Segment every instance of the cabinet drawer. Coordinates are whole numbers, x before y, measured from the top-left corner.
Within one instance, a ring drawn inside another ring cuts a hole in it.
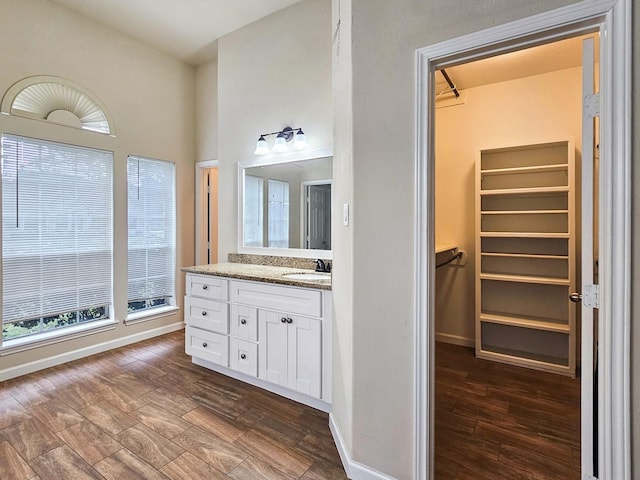
[[[230,339],[230,352],[229,350],[230,366],[232,369],[252,376],[257,377],[258,373],[258,344],[252,342],[232,337]]]
[[[226,303],[203,299],[195,297],[185,297],[185,309],[187,313],[187,324],[207,330],[225,334],[229,332],[228,323],[228,313],[229,307]]]
[[[258,283],[231,280],[230,285],[231,290],[230,295],[232,302],[250,305],[260,308],[264,308],[317,317],[322,316],[321,299],[321,292],[317,290],[280,286]]]
[[[229,281],[226,279],[204,275],[187,274],[186,279],[186,291],[187,295],[209,299],[226,301],[228,298],[228,285]]]
[[[258,313],[257,308],[246,306],[233,304],[231,307],[231,313],[230,328],[231,334],[232,336],[254,341],[258,341]]]
[[[228,366],[229,348],[227,336],[187,326],[185,334],[186,344],[186,354],[224,366]]]

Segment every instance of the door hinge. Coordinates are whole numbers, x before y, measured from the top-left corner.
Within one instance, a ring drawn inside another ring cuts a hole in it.
[[[600,111],[600,99],[599,94],[593,94],[584,96],[583,101],[583,118],[590,118],[599,117]]]
[[[599,285],[595,284],[591,284],[589,285],[584,285],[582,295],[582,301],[584,305],[589,308],[599,308]]]

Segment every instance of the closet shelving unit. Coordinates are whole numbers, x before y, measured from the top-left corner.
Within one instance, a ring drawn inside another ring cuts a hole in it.
[[[576,307],[568,298],[576,286],[575,170],[574,145],[570,140],[548,143],[482,150],[478,152],[476,166],[476,356],[482,358],[571,376],[575,376],[576,362]]]

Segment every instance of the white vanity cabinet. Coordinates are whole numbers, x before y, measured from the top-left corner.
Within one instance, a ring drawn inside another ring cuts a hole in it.
[[[187,273],[187,294],[185,300],[186,352],[193,357],[194,363],[247,382],[326,411],[330,409],[331,393],[331,292],[327,290]]]

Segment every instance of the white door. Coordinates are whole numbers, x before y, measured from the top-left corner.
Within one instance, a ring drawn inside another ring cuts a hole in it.
[[[597,300],[597,246],[593,239],[597,237],[598,204],[594,200],[594,184],[596,159],[595,135],[599,105],[598,98],[594,91],[594,38],[583,40],[583,94],[582,149],[582,253],[581,264],[582,286],[581,291],[570,295],[572,301],[581,301],[581,454],[582,479],[597,478],[597,440],[594,426],[598,424],[598,402],[593,392],[597,392],[597,331],[596,327],[598,319]]]
[[[306,248],[327,250],[331,248],[330,241],[331,236],[330,229],[331,187],[331,185],[308,185],[308,192],[307,237],[308,244]]]
[[[289,363],[288,367],[289,385],[294,390],[317,398],[321,397],[321,320],[293,315],[289,315],[291,322],[288,326],[288,357]]]

